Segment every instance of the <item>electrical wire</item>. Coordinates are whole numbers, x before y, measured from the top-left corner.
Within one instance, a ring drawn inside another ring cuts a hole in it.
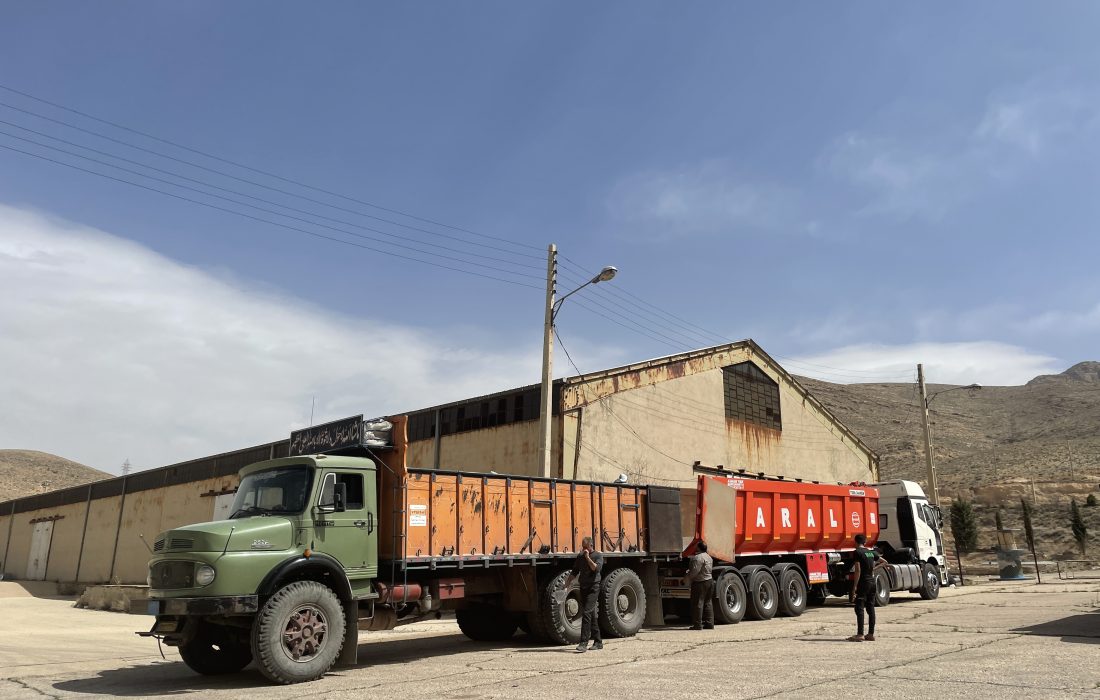
[[[414,226],[323,201],[318,199],[241,177],[144,147],[32,111],[0,101],[0,106],[77,131],[148,154],[253,186],[327,207],[431,235],[459,241],[471,245],[519,256],[539,258],[533,254],[510,251],[503,251],[498,247],[472,241],[456,236]]]
[[[122,130],[207,158],[310,190],[382,211],[399,215],[411,219],[486,239],[539,251],[539,247],[481,233],[471,230],[411,214],[397,209],[386,207],[302,182],[231,160],[158,136],[42,98],[0,83],[0,89],[49,106]],[[527,253],[531,257],[542,257]]]
[[[450,261],[471,265],[503,273],[535,279],[540,277],[470,260],[462,259],[437,253],[404,243],[395,243],[388,241],[321,223],[315,221],[269,209],[153,176],[128,168],[41,143],[0,130],[0,135],[26,142],[56,152],[65,154],[164,184],[225,201],[269,214],[312,225],[359,238],[416,252]],[[386,232],[368,227],[356,226],[363,229],[389,236]],[[461,254],[463,251],[436,245],[439,248]],[[216,189],[233,192],[216,186],[210,186]]]
[[[538,290],[541,287],[513,280],[509,280],[424,260],[410,256],[380,249],[339,238],[322,234],[286,224],[272,221],[252,215],[194,199],[88,169],[0,143],[0,148],[32,157],[117,182],[129,185],[187,202],[255,221],[302,233],[311,236],[375,252],[440,268],[497,281]]]

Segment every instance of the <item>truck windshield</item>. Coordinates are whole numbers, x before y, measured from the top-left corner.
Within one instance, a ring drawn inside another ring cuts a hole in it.
[[[303,511],[308,500],[312,477],[312,471],[307,465],[278,468],[254,473],[244,477],[238,489],[231,511],[230,519],[255,515],[280,514],[295,514]]]

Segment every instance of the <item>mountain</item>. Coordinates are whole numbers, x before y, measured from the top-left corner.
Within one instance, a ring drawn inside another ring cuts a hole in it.
[[[994,386],[971,389],[949,385],[928,385],[933,445],[941,498],[945,503],[959,495],[974,501],[985,528],[979,541],[982,548],[993,545],[992,518],[998,507],[1004,508],[1006,527],[1019,527],[1020,498],[1029,498],[1036,506],[1036,527],[1040,550],[1050,556],[1071,554],[1075,548],[1068,534],[1068,503],[1073,497],[1082,505],[1089,493],[1100,494],[1100,362],[1080,362],[1060,374],[1039,376],[1022,386]],[[802,377],[798,380],[879,454],[881,479],[913,479],[927,488],[920,401],[916,384],[835,384]],[[1100,549],[1100,508],[1084,508],[1087,524]]]
[[[6,449],[0,451],[0,502],[83,484],[112,477],[112,475],[55,455],[38,451]]]

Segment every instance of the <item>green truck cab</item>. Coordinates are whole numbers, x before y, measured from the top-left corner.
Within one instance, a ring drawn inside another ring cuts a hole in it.
[[[269,460],[244,467],[229,519],[172,529],[157,536],[149,565],[150,611],[157,619],[154,628],[143,635],[159,637],[179,650],[184,662],[198,673],[211,674],[237,672],[255,658],[262,673],[275,682],[288,683],[313,679],[327,671],[336,661],[349,635],[351,655],[355,653],[354,624],[346,625],[347,612],[358,609],[358,601],[378,597],[372,584],[378,572],[376,462],[364,457],[313,455]]]

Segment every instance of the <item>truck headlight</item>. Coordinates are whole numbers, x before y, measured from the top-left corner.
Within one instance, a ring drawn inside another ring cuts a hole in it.
[[[198,586],[206,586],[214,581],[216,573],[214,568],[206,564],[202,564],[196,568],[195,575],[195,581]]]

